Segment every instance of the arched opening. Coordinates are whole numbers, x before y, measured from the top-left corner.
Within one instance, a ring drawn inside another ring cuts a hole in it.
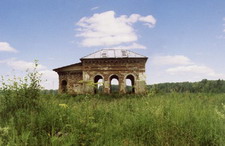
[[[62,89],[62,93],[66,93],[67,91],[67,81],[65,80],[63,80],[61,84]]]
[[[104,92],[103,91],[103,77],[99,75],[98,75],[94,77],[94,84],[95,82],[94,92],[95,94],[100,93]]]
[[[120,91],[119,86],[119,80],[118,76],[114,75],[113,74],[110,78],[110,93],[119,93],[119,89]]]
[[[128,75],[126,78],[126,93],[135,93],[134,80],[135,82],[134,76],[132,75]]]

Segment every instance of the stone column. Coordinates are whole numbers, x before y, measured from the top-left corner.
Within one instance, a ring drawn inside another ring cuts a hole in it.
[[[83,91],[84,93],[88,93],[93,94],[94,92],[93,86],[91,84],[93,81],[91,77],[87,71],[83,72]]]
[[[122,77],[119,78],[119,83],[120,91],[118,91],[122,94],[125,94],[126,93],[126,89],[125,88],[126,84],[124,78]]]
[[[146,77],[144,73],[139,73],[138,78],[138,80],[136,80],[135,90],[136,92],[134,93],[141,94],[142,94],[146,92],[146,81],[145,83]]]
[[[104,80],[104,93],[109,94],[110,92],[109,81],[108,80]]]

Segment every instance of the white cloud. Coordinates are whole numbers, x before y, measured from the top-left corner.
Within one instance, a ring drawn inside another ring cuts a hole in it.
[[[176,76],[179,75],[192,75],[192,77],[197,77],[195,76],[201,77],[201,79],[205,78],[210,79],[225,79],[225,74],[220,73],[216,73],[212,68],[202,65],[198,65],[194,64],[196,65],[180,66],[176,67],[167,69],[166,72]]]
[[[144,26],[145,25],[152,27],[155,25],[156,21],[154,17],[150,15],[146,16],[142,16],[138,14],[133,14],[129,16],[125,15],[122,15],[118,17],[115,17],[115,12],[113,11],[106,11],[106,12],[94,14],[92,17],[82,17],[76,25],[80,28],[76,29],[78,30],[78,34],[75,36],[83,38],[81,45],[88,47],[99,46],[107,46],[118,45],[124,43],[128,43],[137,41],[138,39],[137,35],[132,25],[133,24],[139,21],[140,22],[144,22]]]
[[[97,6],[90,9],[92,10],[92,11],[100,8]]]
[[[18,60],[13,58],[13,59],[4,60],[0,61],[0,63],[4,63],[12,68],[16,70],[19,70],[24,71],[28,69],[28,70],[32,70],[35,66],[34,62],[29,62],[21,60]],[[37,67],[38,70],[45,69],[46,67],[42,65],[39,64]]]
[[[189,65],[187,66],[180,66],[172,68],[167,69],[166,71],[169,73],[186,73],[188,72],[200,74],[205,74],[211,76],[215,76],[216,74],[213,69],[210,68],[206,66],[202,65]]]
[[[57,89],[58,87],[58,77],[57,73],[51,70],[50,70],[45,66],[41,64],[38,64],[37,68],[38,72],[42,74],[41,77],[42,80],[41,85],[46,89]],[[23,77],[25,74],[25,72],[28,68],[31,72],[33,68],[34,70],[35,65],[34,62],[30,62],[22,60],[12,59],[10,59],[6,60],[0,60],[0,63],[3,64],[4,64],[10,67],[15,70],[11,76],[15,75],[16,74],[20,76],[18,77]],[[17,71],[23,71],[22,73]]]
[[[168,55],[169,56],[157,56],[153,57],[151,61],[153,63],[151,64],[158,65],[186,65],[193,64],[191,60],[189,58],[182,55],[176,55],[172,56]]]
[[[146,46],[140,45],[142,44],[133,43],[130,45],[128,45],[124,46],[126,45],[121,46],[117,46],[108,48],[103,48],[106,49],[127,49],[125,50],[132,49],[146,49]]]
[[[147,64],[146,73],[152,78],[148,78],[148,83],[152,84],[155,83],[172,82],[176,82],[191,81],[191,82],[195,81],[199,81],[203,79],[215,80],[220,79],[225,79],[225,73],[219,73],[212,68],[206,65],[202,65],[192,61],[192,60],[187,57],[180,55],[176,55],[172,56],[157,56],[152,58]]]
[[[0,51],[12,52],[16,52],[18,51],[9,44],[10,43],[4,42],[0,42]]]
[[[48,69],[44,70],[42,70],[38,72],[42,74],[42,80],[41,85],[46,89],[58,89],[58,77],[57,73],[51,70],[46,70]]]

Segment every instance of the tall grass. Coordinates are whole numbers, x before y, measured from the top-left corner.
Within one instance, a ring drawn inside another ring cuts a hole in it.
[[[100,96],[96,97],[88,96],[66,97],[58,95],[54,96],[42,95],[40,102],[41,110],[36,113],[24,115],[23,111],[17,116],[19,123],[25,126],[19,131],[17,126],[21,126],[15,122],[15,117],[12,116],[10,121],[0,129],[1,140],[4,144],[27,145],[223,145],[225,142],[225,128],[223,115],[225,111],[219,103],[224,102],[224,94],[213,95],[201,94],[179,94],[174,93],[163,95],[156,95],[152,97],[122,97],[118,99],[107,99],[111,97]],[[81,97],[82,99],[76,100]]]
[[[0,98],[1,107],[0,108],[0,145],[55,145],[121,145],[203,145],[225,145],[225,108],[223,104],[225,103],[225,94],[207,94],[201,93],[197,94],[183,93],[157,94],[151,91],[149,94],[141,96],[142,95],[84,95],[74,96],[54,94],[41,94],[40,90],[38,74],[33,73],[27,77],[28,82],[17,82],[12,85],[4,85],[1,91]]]

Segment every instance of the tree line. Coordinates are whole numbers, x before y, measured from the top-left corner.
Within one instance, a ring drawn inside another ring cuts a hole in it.
[[[210,80],[204,79],[198,82],[187,82],[169,83],[161,83],[147,86],[149,90],[153,90],[158,93],[165,93],[176,92],[181,93],[185,92],[196,93],[225,93],[225,81],[220,79],[218,80]]]

